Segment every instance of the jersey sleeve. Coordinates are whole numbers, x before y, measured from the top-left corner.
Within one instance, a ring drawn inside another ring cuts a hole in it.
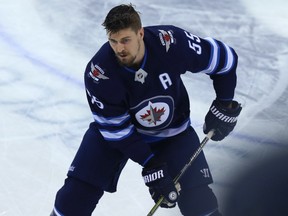
[[[236,74],[236,70],[238,61],[238,57],[234,49],[230,47],[226,44],[220,41],[210,37],[202,38],[187,31],[181,29],[178,33],[180,38],[178,51],[182,53],[187,70],[194,73],[203,73],[209,75],[213,81],[213,85],[215,90],[217,99],[224,100],[228,101],[233,99],[237,79]]]
[[[86,94],[90,109],[93,115],[94,121],[102,136],[112,148],[115,148],[122,152],[127,158],[129,158],[143,166],[153,155],[148,144],[143,141],[141,135],[136,130],[134,126],[131,122],[131,119],[127,107],[125,96],[125,90],[121,83],[117,82],[115,77],[105,71],[102,66],[92,61],[88,63],[85,73],[85,82]]]

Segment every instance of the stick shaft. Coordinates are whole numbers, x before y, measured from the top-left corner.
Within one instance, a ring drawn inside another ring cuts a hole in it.
[[[190,166],[192,163],[198,156],[203,149],[206,144],[208,141],[214,134],[214,130],[211,130],[202,141],[200,144],[200,146],[198,148],[191,157],[188,163],[186,164],[185,165],[179,173],[173,180],[174,184],[177,184],[183,175]],[[147,215],[148,216],[152,216],[156,211],[164,200],[164,198],[162,195],[157,202],[155,204]]]

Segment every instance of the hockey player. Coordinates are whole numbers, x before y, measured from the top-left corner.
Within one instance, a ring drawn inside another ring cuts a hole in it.
[[[84,136],[81,144],[68,172],[64,185],[57,193],[52,215],[77,216],[90,216],[104,192],[115,192],[119,175],[129,158],[143,167],[142,175],[155,203],[162,194],[165,200],[160,207],[173,208],[177,203],[182,214],[186,216],[219,216],[217,200],[213,192],[209,186],[212,182],[211,172],[202,151],[180,181],[180,188],[174,185],[173,179],[180,171],[199,145],[199,138],[190,124],[189,98],[179,75],[187,72],[208,74],[213,81],[216,96],[205,118],[204,133],[206,134],[212,129],[216,130],[212,140],[219,141],[226,137],[235,127],[241,107],[237,102],[233,100],[236,81],[237,56],[234,50],[224,43],[212,38],[201,38],[183,29],[169,25],[150,26],[143,28],[138,12],[131,4],[115,6],[108,13],[103,24],[107,32],[108,40],[88,63],[85,73],[85,84],[88,102],[95,121],[91,123]]]

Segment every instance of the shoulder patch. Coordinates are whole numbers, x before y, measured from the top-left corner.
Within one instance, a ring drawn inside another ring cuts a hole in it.
[[[172,44],[175,44],[176,42],[176,40],[173,35],[173,31],[171,30],[166,31],[164,30],[159,30],[160,34],[159,32],[159,38],[162,45],[166,47],[166,52],[168,52],[170,48],[171,43]]]
[[[99,66],[96,64],[94,65],[92,61],[91,63],[91,71],[89,72],[89,76],[98,83],[100,79],[107,80],[105,79],[109,79],[110,78],[104,75],[105,73],[103,69]]]

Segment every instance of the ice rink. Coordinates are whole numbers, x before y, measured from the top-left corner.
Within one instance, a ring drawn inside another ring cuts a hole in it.
[[[288,152],[288,114],[287,110],[288,100],[288,2],[284,0],[237,0],[233,1],[227,0],[165,0],[129,1],[55,0],[44,1],[36,0],[17,0],[9,1],[1,0],[0,13],[0,216],[48,216],[53,207],[55,193],[62,185],[71,161],[92,118],[86,99],[83,83],[83,73],[88,61],[106,40],[105,32],[101,25],[108,11],[113,7],[121,3],[133,3],[140,12],[144,26],[160,24],[174,24],[202,37],[210,36],[223,41],[235,48],[239,56],[238,83],[235,99],[239,100],[244,107],[236,127],[232,134],[221,142],[209,141],[204,150],[215,181],[213,187],[221,205],[227,191],[233,184],[233,176],[249,167],[257,160],[263,160],[274,151]],[[117,193],[112,194],[106,193],[101,200],[93,215],[104,216],[139,216],[146,215],[154,204],[141,177],[141,167],[129,161],[119,181]],[[205,74],[188,74],[182,76],[190,94],[192,123],[202,140],[202,126],[206,112],[215,96],[211,81]],[[177,208],[168,210],[160,208],[154,216],[180,215]]]

